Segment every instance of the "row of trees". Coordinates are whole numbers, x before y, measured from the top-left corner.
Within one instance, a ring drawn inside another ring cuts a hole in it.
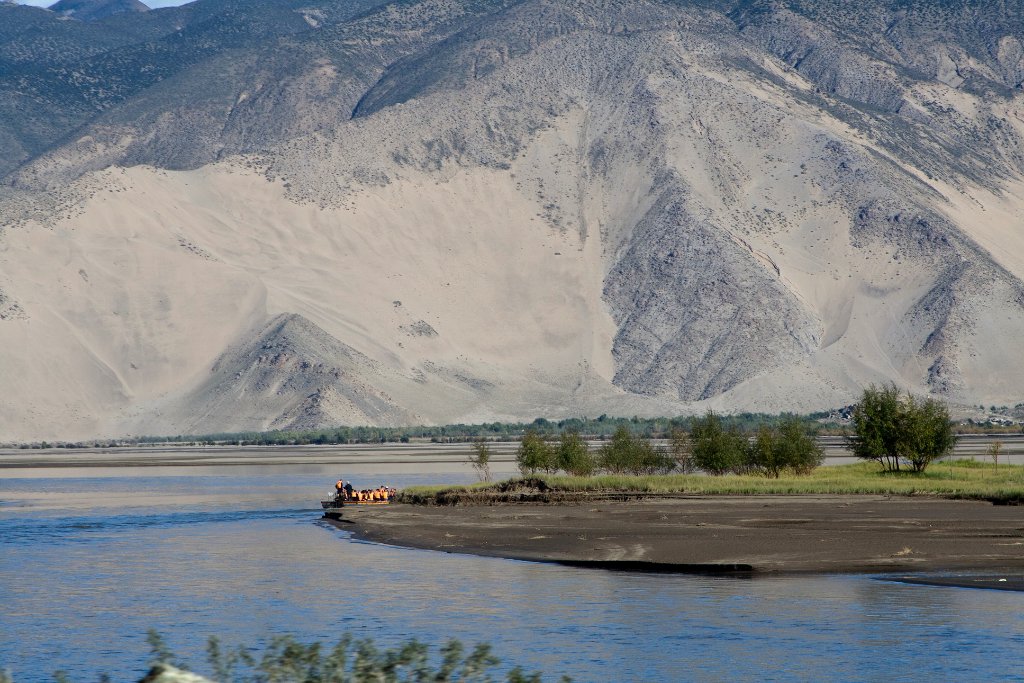
[[[669,430],[666,445],[656,446],[621,423],[609,440],[594,452],[577,431],[564,431],[556,440],[530,429],[522,438],[516,455],[517,464],[523,476],[562,471],[574,476],[589,476],[600,471],[615,474],[651,475],[679,471],[685,473],[699,470],[711,475],[755,473],[777,478],[785,471],[807,475],[822,463],[825,454],[804,420],[788,415],[773,424],[761,424],[751,437],[734,424],[729,424],[711,411],[702,418],[693,418],[689,433],[678,427]],[[957,440],[946,406],[940,401],[902,393],[894,383],[883,387],[869,386],[851,412],[853,432],[847,438],[848,446],[856,457],[879,462],[886,471],[899,472],[904,466],[913,472],[924,472],[930,463],[950,453]],[[484,479],[489,479],[490,450],[485,441],[476,441],[471,462]]]
[[[526,423],[493,423],[405,427],[342,427],[312,430],[280,430],[265,432],[242,432],[199,435],[151,436],[125,441],[119,445],[154,445],[167,443],[251,445],[316,445],[370,443],[396,443],[420,440],[443,443],[463,443],[481,439],[504,441],[518,441],[529,431],[555,439],[567,432],[575,432],[595,439],[608,439],[624,425],[633,433],[646,438],[666,438],[674,430],[690,430],[694,418],[684,417],[631,418],[602,415],[595,418],[573,418],[550,420],[542,417]],[[746,433],[763,424],[777,424],[786,416],[773,414],[741,413],[720,417],[725,424],[735,426]],[[815,413],[804,417],[807,423],[826,417],[828,413]],[[76,447],[88,447],[93,444],[71,444]]]
[[[517,454],[517,463],[524,476],[534,475],[539,471],[551,473],[562,471],[574,476],[589,476],[600,470],[612,473],[651,474],[668,472],[678,464],[666,449],[656,448],[647,440],[632,433],[624,424],[616,430],[609,441],[593,452],[578,432],[565,432],[555,441],[549,441],[536,432],[530,431],[522,438]]]
[[[679,428],[671,430],[664,445],[656,446],[646,439],[633,433],[627,426],[621,424],[609,440],[593,451],[578,432],[565,432],[555,441],[530,430],[522,439],[515,457],[522,476],[535,476],[538,472],[555,473],[561,471],[574,476],[589,476],[598,472],[639,475],[665,474],[674,471],[686,473],[700,470],[713,475],[756,473],[778,478],[782,472],[808,473],[823,462],[823,452],[802,420],[794,416],[784,419],[777,425],[761,425],[751,440],[735,425],[728,425],[716,414],[709,412],[703,417],[694,419],[689,433]],[[489,468],[482,467],[481,463],[490,461],[486,443],[476,442],[472,462],[483,478],[489,478]]]

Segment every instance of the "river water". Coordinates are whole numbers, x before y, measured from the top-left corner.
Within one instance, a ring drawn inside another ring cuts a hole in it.
[[[19,682],[51,680],[51,671],[65,669],[74,681],[93,681],[106,672],[116,681],[139,680],[146,666],[145,630],[157,627],[174,651],[198,671],[206,671],[203,650],[211,633],[230,644],[259,645],[277,633],[333,643],[345,631],[390,647],[412,637],[436,646],[453,637],[470,644],[486,640],[505,663],[543,672],[549,681],[564,673],[578,681],[947,680],[1024,680],[1024,593],[904,585],[868,575],[741,579],[617,573],[388,547],[355,541],[345,532],[319,521],[318,500],[341,473],[367,485],[468,481],[468,472],[408,474],[382,466],[306,466],[140,468],[0,471],[0,669],[7,667]]]

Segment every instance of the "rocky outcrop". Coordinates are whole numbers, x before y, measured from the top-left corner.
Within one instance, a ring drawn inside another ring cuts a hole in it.
[[[175,414],[175,423],[186,433],[203,433],[216,430],[227,424],[249,429],[313,429],[328,425],[353,424],[395,425],[422,422],[422,418],[397,404],[373,381],[389,371],[331,336],[302,316],[292,314],[277,316],[243,336],[239,343],[223,353],[210,370],[209,378],[177,401],[169,410]]]

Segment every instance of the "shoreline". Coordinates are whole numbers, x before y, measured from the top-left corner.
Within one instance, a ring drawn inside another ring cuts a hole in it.
[[[452,465],[461,467],[466,464],[470,446],[466,444],[348,444],[344,445],[273,446],[171,446],[110,448],[66,450],[0,449],[0,470],[84,467],[106,468],[283,465]],[[500,449],[494,459],[495,465],[513,471],[514,455],[510,446]]]
[[[604,570],[748,577],[793,574],[887,574],[896,575],[927,572],[985,572],[989,577],[925,579],[919,576],[906,577],[908,582],[1024,591],[1024,522],[1017,507],[995,506],[984,502],[910,497],[817,495],[809,496],[704,496],[663,500],[607,501],[561,504],[507,503],[485,506],[436,507],[399,504],[385,507],[347,509],[335,524],[361,540],[396,546]]]
[[[412,443],[295,445],[205,445],[159,444],[117,447],[59,448],[44,449],[8,447],[0,448],[0,469],[87,467],[150,467],[228,465],[308,465],[401,464],[465,465],[471,453],[471,442],[437,443],[417,441]],[[995,440],[1003,441],[1005,446],[1001,461],[1007,464],[1024,464],[1024,434],[996,435],[962,435],[952,456],[956,459],[987,459],[986,448]],[[515,453],[519,441],[491,442],[493,464],[510,473],[515,472]],[[856,462],[856,458],[835,438],[821,441],[827,452],[826,465]]]

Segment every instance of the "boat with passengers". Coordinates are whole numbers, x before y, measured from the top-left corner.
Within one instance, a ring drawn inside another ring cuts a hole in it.
[[[350,482],[339,480],[335,487],[334,494],[321,502],[325,517],[332,518],[340,518],[344,507],[389,505],[393,500],[397,492],[394,488],[382,485],[371,489],[355,489]]]

